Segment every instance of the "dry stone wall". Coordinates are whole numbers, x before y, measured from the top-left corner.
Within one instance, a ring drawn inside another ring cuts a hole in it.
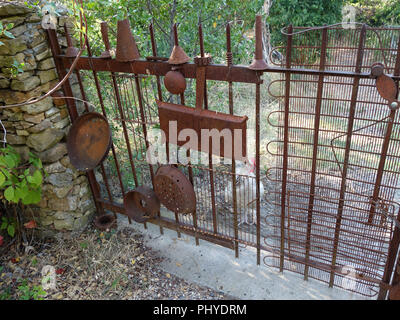
[[[48,174],[44,184],[42,201],[34,210],[42,233],[51,235],[58,231],[65,230],[70,231],[83,229],[90,221],[95,211],[91,193],[86,176],[83,172],[76,171],[70,163],[66,146],[66,138],[70,125],[67,107],[64,99],[55,99],[62,95],[61,91],[37,103],[0,111],[0,118],[7,132],[6,137],[7,142],[19,152],[23,159],[27,159],[30,151],[38,155],[44,163],[44,167]],[[57,74],[48,41],[46,32],[41,25],[41,18],[35,10],[15,1],[0,1],[0,20],[3,24],[14,23],[14,27],[10,31],[16,39],[0,38],[4,45],[0,45],[0,105],[8,105],[23,102],[32,97],[37,97],[46,93],[58,83]],[[15,61],[24,64],[22,72],[15,76],[10,75],[10,68]],[[62,27],[67,20],[66,11],[58,19],[58,32],[62,35],[63,31]],[[80,94],[76,77],[71,77],[70,82],[76,95]],[[64,37],[59,42],[64,49],[67,44]]]

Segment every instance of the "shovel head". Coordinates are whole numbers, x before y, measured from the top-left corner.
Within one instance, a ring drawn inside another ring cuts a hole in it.
[[[167,142],[193,150],[209,153],[219,156],[241,161],[246,160],[246,123],[248,118],[245,116],[238,116],[207,110],[159,101],[157,100],[161,130],[163,130]]]

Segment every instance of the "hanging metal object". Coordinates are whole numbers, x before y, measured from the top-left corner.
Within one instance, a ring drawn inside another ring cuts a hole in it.
[[[109,41],[108,32],[108,26],[107,22],[102,21],[100,25],[101,27],[101,32],[103,41],[105,45],[105,51],[101,53],[100,58],[107,59],[111,58],[111,55],[110,50],[111,50]]]
[[[65,22],[64,27],[67,44],[68,47],[67,47],[66,51],[65,56],[70,58],[74,58],[78,55],[79,51],[79,49],[73,46],[72,40],[68,31],[68,28],[66,23]]]
[[[242,160],[246,158],[246,142],[247,116],[239,116],[203,109],[206,75],[206,66],[211,63],[211,55],[206,55],[203,57],[195,57],[194,61],[197,65],[196,78],[196,108],[187,106],[169,103],[156,100],[158,106],[160,125],[161,130],[165,133],[167,142],[181,146],[190,149],[214,154],[218,156]],[[216,129],[220,132],[229,130],[232,139],[238,147],[233,148],[233,143],[225,145],[225,139],[221,136],[219,143],[205,144],[201,142],[209,138],[209,132]],[[182,130],[186,130],[191,129],[196,132],[198,140],[194,141],[192,140],[178,141],[176,138]],[[173,128],[173,123],[176,123],[176,132],[172,132]]]
[[[156,173],[154,185],[155,185],[155,192],[159,200],[166,208],[175,213],[182,214],[194,213],[196,206],[196,198],[193,186],[186,176],[177,168],[169,165],[159,167]]]
[[[165,133],[167,142],[181,146],[190,149],[214,154],[218,156],[230,158],[241,161],[246,158],[246,142],[247,116],[238,116],[207,110],[159,101],[157,99],[160,123],[160,128]],[[226,142],[223,136],[220,137],[220,143],[215,143],[205,144],[201,142],[205,139],[209,139],[209,132],[214,129],[220,132],[229,130],[231,136],[237,147],[233,150],[232,145],[225,145]],[[189,140],[179,141],[175,138],[179,136],[180,132],[186,129],[192,129],[197,133],[198,141]],[[176,123],[176,132],[173,132],[174,128],[170,123]]]
[[[173,68],[171,71],[167,72],[167,73],[164,78],[164,84],[166,88],[170,93],[175,94],[183,94],[186,88],[186,81],[182,73]]]
[[[254,58],[252,63],[251,64],[248,68],[254,70],[263,70],[267,68],[268,66],[264,58],[262,46],[262,18],[261,14],[256,16],[255,29],[255,39],[256,43],[255,58]]]
[[[95,227],[99,230],[104,231],[108,230],[116,226],[116,221],[115,216],[108,214],[102,214],[104,215],[97,216],[94,221],[94,223]]]
[[[384,74],[384,65],[381,63],[374,63],[371,67],[371,77],[376,78],[376,87],[380,96],[384,99],[388,101],[388,105],[391,110],[397,110],[400,106],[398,100],[397,102],[398,92],[398,87],[395,82],[392,78]]]
[[[175,94],[183,94],[186,88],[186,81],[183,75],[180,71],[180,65],[187,63],[190,59],[184,51],[179,45],[177,31],[177,26],[175,23],[173,27],[174,35],[174,46],[171,54],[167,62],[172,65],[171,71],[167,72],[164,79],[164,84],[166,88],[170,93]]]
[[[142,223],[156,216],[160,209],[160,202],[155,193],[152,189],[146,186],[140,186],[134,190],[127,193],[124,197],[124,205],[127,215],[135,221],[139,223]]]
[[[116,59],[117,61],[124,62],[132,61],[141,58],[135,41],[130,28],[130,24],[128,19],[118,21],[117,27],[117,38]]]
[[[376,78],[376,86],[379,93],[382,97],[383,98],[389,101],[393,101],[396,100],[398,89],[395,83],[392,78],[386,75],[383,74]]]
[[[69,131],[67,139],[67,148],[71,164],[78,170],[83,171],[92,170],[105,159],[111,146],[111,130],[106,118],[102,115],[96,112],[89,112],[78,117],[73,123]]]

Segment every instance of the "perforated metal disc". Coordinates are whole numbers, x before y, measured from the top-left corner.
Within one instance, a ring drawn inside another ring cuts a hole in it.
[[[177,168],[170,166],[162,166],[157,171],[155,178],[155,192],[161,203],[168,209],[176,213],[182,214],[193,213],[196,206],[196,199],[194,190],[192,185],[185,175]]]

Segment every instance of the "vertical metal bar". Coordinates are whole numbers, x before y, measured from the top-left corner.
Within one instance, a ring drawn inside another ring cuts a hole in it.
[[[347,135],[344,159],[343,161],[342,178],[340,192],[338,209],[335,229],[333,249],[332,258],[332,270],[330,274],[329,287],[333,287],[335,275],[334,270],[336,263],[337,252],[339,240],[339,236],[340,230],[346,191],[347,172],[348,168],[349,159],[353,128],[359,87],[360,77],[356,75],[354,78],[350,105],[348,126],[347,129]],[[360,34],[355,71],[355,72],[360,74],[363,59],[365,39],[366,37],[366,26],[364,23],[360,32]]]
[[[141,89],[139,79],[137,74],[135,74],[135,82],[138,99],[138,101],[140,112],[141,117],[143,134],[145,139],[145,144],[147,151],[149,148],[149,144],[147,134],[146,120],[145,118]],[[154,175],[153,166],[149,163],[149,167],[152,185],[153,185],[153,189],[155,188],[154,181]],[[147,230],[147,225],[144,221],[144,225]]]
[[[153,24],[151,23],[149,27],[150,34],[151,40],[152,52],[153,56],[157,56],[157,47],[155,39],[154,34]],[[157,74],[156,78],[157,86],[158,98],[161,102],[163,100],[161,87],[160,78]],[[160,234],[164,235],[163,228],[160,224]],[[159,211],[158,213],[158,217],[161,217],[161,213]],[[166,151],[168,155],[168,148],[166,148]],[[167,143],[166,141],[166,145],[167,147]]]
[[[52,53],[59,79],[63,79],[67,73],[61,61],[58,57],[61,53],[61,51],[57,37],[56,31],[50,28],[47,32],[49,40]],[[89,183],[90,188],[93,196],[96,209],[97,213],[104,214],[104,209],[101,203],[97,202],[100,197],[100,191],[93,170],[91,170],[86,173]],[[78,116],[78,114],[75,102],[73,99],[66,99],[69,114],[72,124]],[[65,96],[73,97],[73,94],[69,79],[67,79],[62,86],[63,91]]]
[[[285,220],[286,204],[287,182],[288,156],[289,127],[290,93],[290,83],[291,75],[290,71],[285,71],[285,106],[284,115],[285,113],[284,122],[284,132],[283,155],[282,184],[281,197],[281,208],[280,243],[280,272],[283,272],[284,266],[284,257],[285,235]],[[293,26],[289,24],[288,31],[286,51],[286,68],[290,70],[291,64],[292,42],[292,38]]]
[[[386,262],[384,274],[382,280],[385,283],[389,284],[394,270],[400,243],[400,230],[395,227],[392,240],[391,241],[388,253],[388,257]],[[397,53],[394,71],[394,75],[397,76],[400,74],[400,34],[399,36]],[[378,300],[382,300],[386,298],[387,290],[381,287],[378,296]],[[379,194],[379,189],[376,193],[374,188],[374,195],[372,200],[376,201]],[[398,279],[398,275],[395,274],[393,277],[393,284],[397,284]],[[394,115],[392,110],[389,119],[393,119],[390,123],[392,127],[393,125]],[[400,222],[400,207],[399,212],[396,220]],[[378,181],[378,176],[375,185],[376,188],[378,182],[380,187],[381,180]],[[399,80],[395,80],[397,87],[399,86]],[[386,133],[386,138],[389,130],[389,124]],[[390,128],[390,132],[393,130]],[[399,96],[398,94],[397,100]]]
[[[388,253],[388,258],[386,262],[385,267],[384,274],[382,278],[382,282],[389,284],[393,273],[393,270],[395,266],[397,255],[399,251],[400,239],[400,231],[395,225],[394,229],[393,236],[390,242]],[[381,287],[379,291],[378,298],[376,299],[380,300],[384,300],[386,297],[387,293],[387,289],[382,287]],[[400,208],[397,215],[397,221],[400,222]]]
[[[233,212],[234,216],[234,225],[235,239],[238,239],[238,223],[237,218],[238,214],[237,205],[236,179],[236,165],[234,156],[235,154],[234,144],[235,146],[234,139],[232,141],[232,174],[231,178],[232,188]],[[233,63],[232,58],[231,45],[231,41],[230,24],[228,23],[226,27],[227,54],[227,63],[228,67],[231,67]],[[228,84],[229,106],[229,110],[230,114],[234,115],[233,96],[233,84],[230,80]],[[237,240],[235,243],[235,254],[238,258],[238,254],[239,248]]]
[[[318,81],[317,97],[315,110],[314,129],[313,147],[312,172],[310,184],[310,192],[308,208],[307,230],[306,241],[305,265],[304,274],[304,279],[308,281],[308,276],[309,264],[308,264],[311,241],[312,218],[313,212],[315,189],[315,184],[317,165],[317,158],[318,148],[319,134],[320,120],[322,100],[323,89],[324,83],[324,75],[320,73]],[[322,29],[321,47],[320,60],[320,64],[319,68],[322,72],[325,68],[326,54],[327,41],[327,28]]]
[[[176,23],[173,25],[174,41],[175,46],[177,46],[179,45],[179,41],[177,29],[177,25]],[[176,224],[177,224],[177,230],[176,228],[178,238],[182,237],[181,236],[181,234],[179,226],[179,216],[177,212],[174,212]],[[180,95],[181,101],[184,101],[184,96],[182,95]],[[168,147],[168,143],[167,141],[167,145]],[[179,160],[178,161],[179,163]]]
[[[211,153],[209,153],[209,164],[210,172],[209,170],[210,179],[211,197],[212,209],[213,225],[213,229],[214,233],[218,233],[218,229],[216,213],[215,191],[214,180],[214,174],[213,170],[212,157]],[[199,34],[200,52],[200,56],[203,57],[205,56],[204,47],[203,33],[201,24],[199,24],[198,29]],[[204,88],[204,101],[203,99],[205,109],[208,109],[207,85],[207,84],[205,79]]]
[[[120,114],[122,126],[123,128],[123,132],[126,143],[128,154],[130,161],[131,169],[133,174],[135,185],[137,188],[138,186],[138,181],[137,179],[135,165],[134,165],[130,142],[127,130],[125,120],[125,116],[122,107],[118,86],[116,80],[115,73],[111,71],[111,76],[115,94],[116,99],[118,108]]]
[[[154,34],[153,24],[151,23],[149,27],[150,34],[151,40],[152,52],[153,56],[157,57],[157,47],[155,39]],[[163,100],[161,87],[160,78],[157,74],[156,78],[157,80],[157,88],[158,94],[158,98],[161,102]]]
[[[98,79],[97,72],[92,67],[92,72],[94,77],[96,89],[99,98],[99,102],[102,110],[102,114],[107,118],[106,110],[105,110],[103,97],[101,91],[100,84]],[[122,194],[124,196],[125,192],[123,184],[118,160],[113,142],[111,144],[111,148],[116,168]],[[88,56],[91,58],[92,56],[92,52],[90,46],[89,39],[86,39],[87,45]],[[128,217],[128,221],[131,225],[131,219],[132,218]],[[90,62],[91,64],[91,59]]]
[[[89,112],[89,107],[87,101],[86,96],[82,82],[79,70],[75,70],[75,74],[76,74],[80,90],[82,97],[82,98],[84,101],[85,111],[88,112]]]
[[[256,217],[257,223],[256,227],[257,257],[257,265],[260,265],[261,255],[260,247],[261,243],[260,239],[261,237],[261,230],[260,222],[261,224],[260,209],[260,196],[261,198],[260,189],[260,130],[260,86],[262,82],[261,78],[262,72],[257,71],[259,77],[259,81],[256,85],[256,101],[255,112],[256,134],[256,169],[255,167],[256,173]]]
[[[381,184],[385,166],[387,154],[389,147],[395,118],[397,109],[393,109],[395,110],[391,110],[385,134],[384,142],[382,146],[380,159],[376,178],[374,187],[373,196],[372,196],[368,222],[372,223],[375,210],[375,206],[379,196]],[[399,39],[395,67],[394,72],[394,76],[398,76],[400,73],[400,37]],[[397,88],[400,82],[396,81]]]

